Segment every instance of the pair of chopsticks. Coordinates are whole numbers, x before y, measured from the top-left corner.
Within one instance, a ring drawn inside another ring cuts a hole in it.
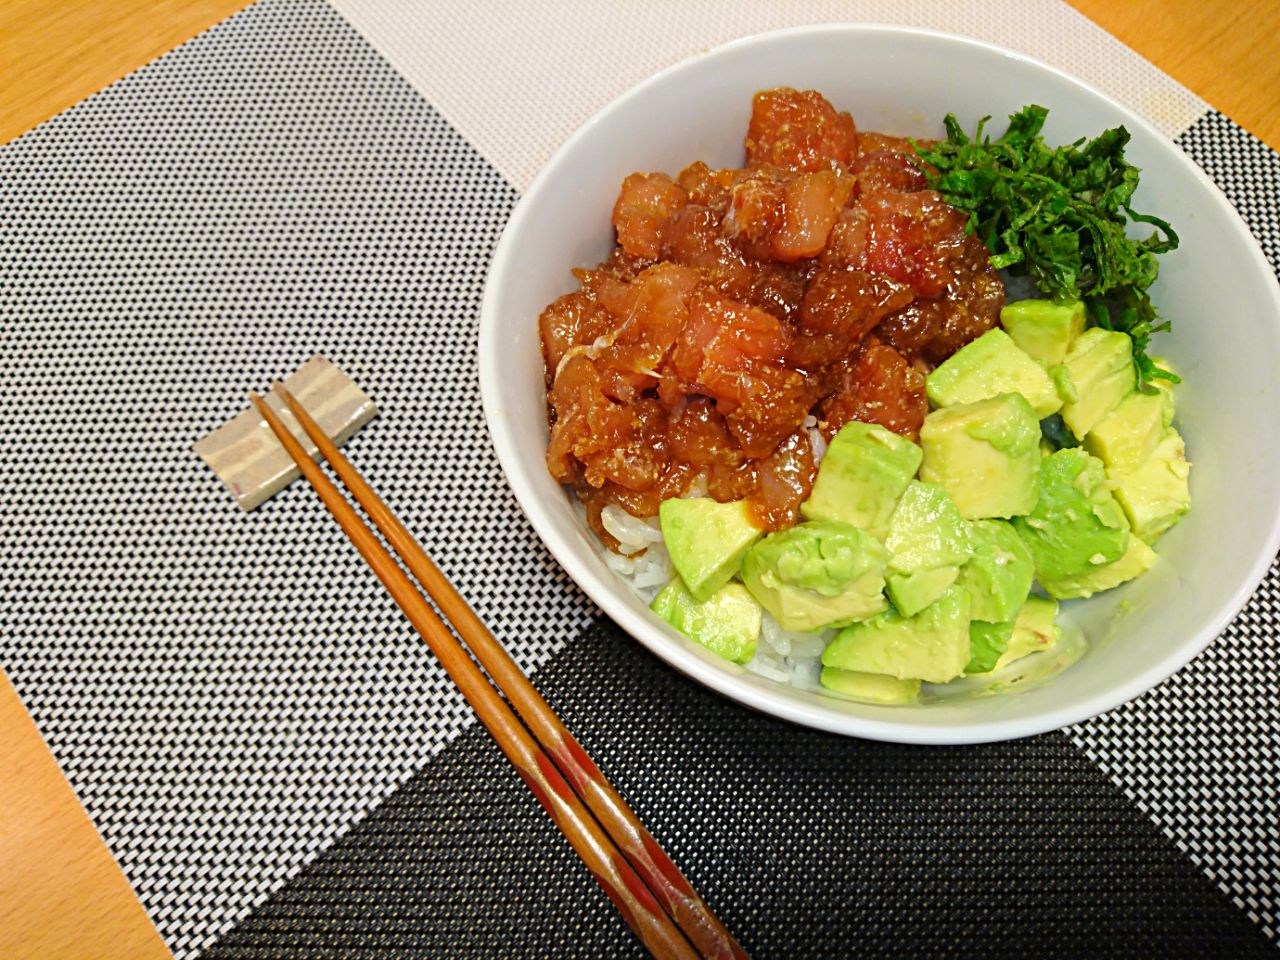
[[[491,677],[492,684],[358,514],[259,395],[250,398],[357,549],[431,649],[528,786],[648,950],[658,958],[746,958],[746,954],[689,883],[501,645],[410,534],[298,402],[280,383],[272,387],[285,401],[323,456]]]

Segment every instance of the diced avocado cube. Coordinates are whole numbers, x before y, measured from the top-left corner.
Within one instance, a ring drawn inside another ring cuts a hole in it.
[[[920,570],[910,574],[886,573],[886,592],[897,610],[904,616],[911,616],[928,606],[956,581],[960,567],[953,565]]]
[[[960,567],[972,554],[967,525],[953,500],[944,488],[936,484],[912,480],[908,485],[891,517],[885,544],[890,556],[886,578],[888,593],[900,613],[910,616],[928,606],[954,583]]]
[[[883,545],[869,534],[841,521],[811,521],[768,535],[749,549],[741,564],[741,577],[748,590],[773,616],[785,631],[814,631],[830,626],[842,626],[877,614],[887,607],[883,592],[888,553]]]
[[[1186,459],[1184,442],[1176,430],[1169,428],[1146,462],[1135,469],[1110,471],[1109,477],[1116,497],[1130,522],[1135,536],[1149,544],[1153,543],[1179,521],[1190,507],[1189,477],[1191,465]]]
[[[1108,471],[1134,469],[1147,462],[1172,422],[1174,411],[1171,393],[1167,390],[1158,390],[1151,394],[1135,391],[1124,398],[1113,411],[1101,419],[1084,438],[1083,445],[1088,452],[1101,460]]]
[[[1015,626],[1014,620],[995,623],[973,620],[970,624],[970,659],[965,668],[965,674],[973,674],[990,672],[1006,649]]]
[[[890,571],[908,573],[922,569],[964,563],[973,553],[968,527],[952,497],[938,484],[913,480],[909,484],[892,516],[885,544],[890,552]]]
[[[1076,396],[1075,401],[1064,403],[1061,412],[1064,421],[1077,438],[1083,439],[1090,430],[1119,404],[1136,387],[1136,374],[1132,357],[1132,342],[1127,334],[1092,327],[1076,338],[1063,362]]]
[[[1015,344],[1011,337],[1000,328],[994,328],[959,350],[932,372],[927,378],[926,389],[929,400],[937,407],[943,408],[980,401],[1008,393],[1022,394],[1036,412],[1037,418],[1043,418],[1057,411],[1063,403],[1053,382],[1043,368]]]
[[[924,454],[920,475],[922,480],[941,484],[955,501],[964,519],[1010,517],[1028,512],[1036,502],[1036,476],[1041,460],[1039,448],[1041,429],[1033,409],[1021,395],[1013,393],[931,412],[926,418],[919,434]]]
[[[1078,393],[1070,377],[1069,370],[1064,363],[1058,363],[1047,369],[1048,373],[1063,404],[1074,403],[1079,399]]]
[[[930,606],[910,618],[892,610],[842,630],[823,653],[822,664],[827,667],[889,675],[902,679],[919,679],[927,682],[944,683],[962,674],[970,656],[969,619],[969,598],[967,592],[958,587],[952,587]]]
[[[659,507],[660,524],[665,544],[676,571],[695,598],[705,601],[735,575],[746,552],[764,533],[745,500],[721,503],[709,498],[689,498],[664,500]]]
[[[1042,299],[1028,299],[1007,304],[1000,312],[1000,322],[1015,344],[1047,370],[1063,361],[1071,344],[1084,331],[1086,320],[1085,306],[1081,301],[1056,302]]]
[[[1079,448],[1062,449],[1042,460],[1039,478],[1039,497],[1032,511],[1013,520],[1014,527],[1030,549],[1038,578],[1043,582],[1086,573],[1119,559],[1127,549],[1129,526],[1122,509],[1108,490],[1102,463]]]
[[[922,452],[915,443],[878,425],[854,421],[847,424],[833,437],[823,458],[809,498],[799,508],[807,520],[839,520],[863,529],[878,539],[884,539],[890,518],[909,481],[914,477],[922,459]]]
[[[1053,598],[1062,599],[1089,597],[1095,593],[1112,588],[1133,579],[1149,570],[1156,560],[1156,554],[1147,544],[1131,533],[1126,551],[1117,561],[1076,576],[1040,581],[1043,587]]]
[[[1059,608],[1057,601],[1036,596],[1030,596],[1019,612],[1005,651],[996,663],[994,669],[1001,669],[1009,664],[1030,654],[1049,649],[1061,639],[1063,629],[1055,623]]]
[[[656,614],[680,632],[724,658],[739,663],[746,663],[754,656],[762,625],[762,608],[741,584],[729,583],[716,590],[708,600],[700,601],[691,594],[678,576],[655,597],[650,607]]]
[[[1034,562],[1028,547],[1008,522],[999,520],[972,521],[969,531],[975,554],[961,569],[957,583],[971,594],[971,619],[988,623],[1011,622],[1030,592],[1034,576]]]
[[[833,693],[848,699],[877,704],[894,705],[915,703],[919,701],[920,681],[916,679],[905,680],[885,675],[845,670],[825,666],[820,673],[820,683]]]

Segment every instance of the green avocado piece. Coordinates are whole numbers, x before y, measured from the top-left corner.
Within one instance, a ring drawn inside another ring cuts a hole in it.
[[[735,575],[746,552],[763,534],[746,501],[720,503],[708,497],[664,500],[659,507],[660,524],[665,544],[676,571],[695,598],[705,601]]]
[[[934,406],[942,408],[971,403],[1009,393],[1022,394],[1036,412],[1037,418],[1043,418],[1057,411],[1063,405],[1058,391],[1045,370],[1021,349],[1004,330],[993,328],[959,350],[929,374],[926,383],[927,396]]]
[[[1063,362],[1077,399],[1063,404],[1061,412],[1064,421],[1078,439],[1082,439],[1136,387],[1136,376],[1132,355],[1132,340],[1121,332],[1092,327],[1079,336],[1072,345]]]
[[[1031,406],[1020,394],[1011,393],[981,401],[938,410],[927,415],[919,435],[924,454],[919,478],[945,486],[965,519],[1015,516],[1029,511],[1036,502],[1036,476],[1040,463],[1041,427]]]
[[[888,606],[882,592],[888,552],[878,540],[856,527],[839,521],[807,521],[789,529],[770,534],[749,549],[741,564],[741,577],[748,590],[773,616],[785,631],[814,631],[830,626],[841,626],[876,615]]]
[[[847,424],[833,437],[821,462],[810,496],[799,508],[807,520],[839,520],[863,529],[878,539],[884,539],[892,513],[908,483],[915,476],[923,454],[915,443],[878,425],[854,421]]]
[[[928,606],[955,582],[960,567],[972,554],[967,525],[954,502],[944,488],[939,485],[912,480],[908,485],[891,517],[885,544],[890,556],[886,581],[889,597],[903,616],[910,616]]]
[[[1048,373],[1063,404],[1074,403],[1078,400],[1079,396],[1065,363],[1059,363],[1048,368]]]
[[[920,570],[910,574],[896,574],[891,572],[886,574],[886,593],[898,611],[905,616],[913,615],[931,604],[956,581],[961,568],[951,565]]]
[[[1085,330],[1086,314],[1084,304],[1079,301],[1056,302],[1043,299],[1027,299],[1005,305],[1000,312],[1000,323],[1016,345],[1047,370],[1063,362],[1071,344]]]
[[[1089,597],[1095,593],[1115,587],[1144,573],[1155,563],[1157,556],[1150,546],[1131,533],[1125,553],[1116,561],[1075,576],[1056,579],[1043,579],[1040,584],[1053,598],[1062,599]]]
[[[996,662],[994,669],[1001,669],[1009,664],[1030,654],[1049,649],[1061,639],[1063,629],[1055,623],[1059,608],[1058,601],[1031,595],[1024,604],[1014,622],[1014,628],[1005,651]]]
[[[820,676],[820,682],[825,688],[842,697],[869,703],[891,705],[915,703],[919,701],[920,681],[916,679],[905,680],[885,675],[823,667]]]
[[[1079,448],[1067,448],[1042,459],[1039,477],[1039,498],[1029,514],[1014,519],[1013,526],[1030,549],[1038,578],[1043,582],[1082,574],[1118,560],[1127,549],[1129,525],[1120,506],[1108,491],[1102,463]]]
[[[1171,392],[1167,390],[1158,390],[1151,395],[1135,391],[1124,398],[1115,409],[1100,420],[1083,439],[1083,446],[1088,452],[1101,460],[1108,471],[1134,469],[1147,462],[1173,421],[1174,410]]]
[[[969,615],[969,595],[961,588],[953,586],[928,607],[911,617],[904,617],[893,609],[861,623],[857,623],[841,631],[823,653],[822,664],[827,667],[889,675],[902,679],[916,679],[936,683],[944,683],[962,674],[970,658]]]
[[[1184,441],[1175,429],[1169,428],[1146,462],[1135,469],[1109,471],[1109,476],[1116,498],[1122,506],[1136,536],[1147,543],[1153,543],[1179,521],[1190,507],[1189,476],[1191,465],[1186,459]]]
[[[656,614],[680,632],[724,658],[739,663],[746,663],[754,656],[762,624],[762,608],[741,584],[729,583],[719,588],[706,601],[699,601],[687,588],[681,579],[676,577],[655,597],[650,607]]]
[[[952,497],[938,484],[912,480],[909,484],[892,516],[885,544],[890,553],[889,570],[898,573],[910,573],[923,569],[964,563],[973,553],[967,525]]]
[[[994,623],[974,620],[970,624],[970,659],[965,668],[965,674],[985,673],[991,671],[1007,647],[1015,626],[1014,620]]]
[[[960,570],[958,584],[969,592],[971,599],[971,616],[974,621],[997,623],[1012,620],[1030,592],[1035,573],[1034,562],[1029,549],[1010,523],[1000,520],[980,520],[971,522],[969,531],[975,554]]]

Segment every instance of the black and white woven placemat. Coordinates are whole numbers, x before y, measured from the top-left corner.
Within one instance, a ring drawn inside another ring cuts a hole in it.
[[[0,150],[0,398],[7,430],[0,458],[4,601],[0,661],[176,957],[634,956],[638,947],[308,490],[292,487],[253,515],[241,515],[189,445],[242,406],[242,394],[322,351],[354,375],[391,415],[353,441],[348,449],[509,646],[746,945],[761,956],[969,954],[1111,956],[1273,955],[1280,928],[1278,570],[1210,651],[1146,697],[1089,724],[1023,742],[943,751],[854,742],[785,725],[734,706],[668,670],[602,619],[539,545],[503,483],[482,424],[474,360],[477,312],[487,259],[518,194],[509,180],[342,17],[318,0],[266,0]],[[1183,131],[1179,142],[1230,194],[1274,264],[1280,264],[1280,157],[1211,111]]]

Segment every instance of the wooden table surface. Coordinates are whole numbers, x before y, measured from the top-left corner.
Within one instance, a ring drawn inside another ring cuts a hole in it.
[[[149,960],[170,955],[89,821],[7,680],[0,674],[0,958],[7,960]],[[6,142],[247,5],[241,0],[0,0],[0,63],[5,81],[0,91],[0,143]],[[1249,3],[1218,0],[1153,0],[1143,3],[1118,3],[1113,0],[1071,0],[1071,4],[1273,147],[1280,150],[1280,2]]]

